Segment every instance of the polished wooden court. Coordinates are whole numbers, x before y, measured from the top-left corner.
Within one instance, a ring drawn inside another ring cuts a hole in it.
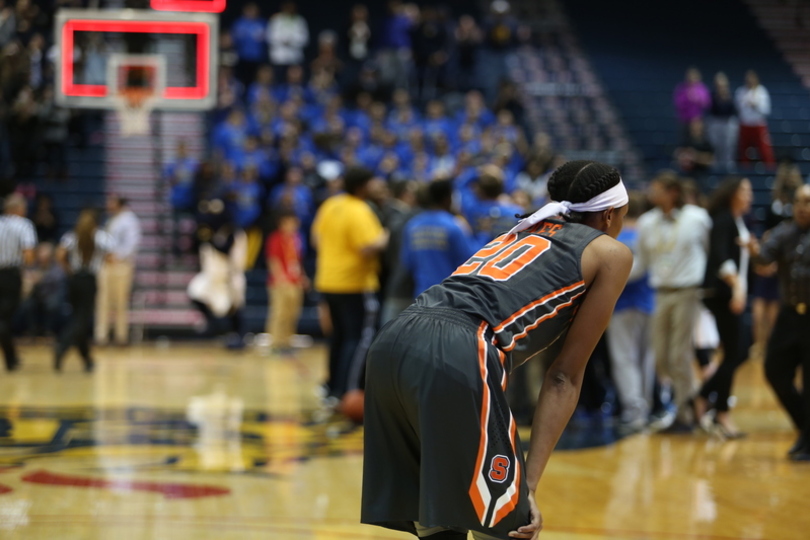
[[[320,346],[302,351],[294,358],[263,355],[260,351],[226,352],[214,344],[178,345],[163,343],[126,349],[97,349],[97,370],[92,376],[82,372],[78,358],[68,358],[64,374],[52,373],[49,350],[43,346],[22,347],[24,366],[20,372],[0,375],[0,539],[212,539],[335,540],[355,538],[409,538],[405,535],[358,525],[362,455],[362,432],[339,419],[319,414],[316,389],[324,374],[325,352]],[[605,447],[556,452],[537,495],[547,526],[540,538],[557,540],[738,539],[805,540],[810,538],[810,464],[792,464],[784,456],[795,435],[763,382],[760,363],[750,362],[738,374],[736,418],[750,437],[727,443],[706,435],[684,436],[637,435]]]

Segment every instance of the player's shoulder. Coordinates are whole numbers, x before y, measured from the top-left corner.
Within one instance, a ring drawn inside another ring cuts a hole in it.
[[[628,246],[606,234],[603,234],[594,239],[586,248],[584,253],[598,261],[600,269],[606,270],[609,274],[614,270],[618,270],[631,267],[633,262],[633,254],[631,250]]]

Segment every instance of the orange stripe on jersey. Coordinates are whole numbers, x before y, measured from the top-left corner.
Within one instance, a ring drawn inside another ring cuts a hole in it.
[[[499,356],[501,365],[503,369],[502,380],[501,385],[503,390],[506,391],[508,378],[505,364],[506,358],[506,354],[502,351],[500,349],[496,348]]]
[[[508,352],[515,348],[517,341],[527,336],[530,331],[538,327],[543,322],[555,317],[561,309],[569,306],[586,291],[583,291],[571,297],[568,301],[558,305],[550,312],[540,317],[533,323],[525,327],[523,331],[513,336],[509,345],[503,347],[503,350]]]
[[[493,328],[496,333],[500,333],[506,328],[528,312],[552,299],[583,286],[584,286],[584,281],[580,281],[576,283],[553,292],[523,307],[505,320]]]
[[[480,422],[481,432],[477,459],[473,478],[469,491],[469,495],[480,521],[484,525],[491,498],[483,473],[483,464],[486,454],[488,443],[488,428],[490,408],[490,393],[488,385],[487,354],[487,343],[485,338],[486,324],[482,322],[478,331],[478,354],[479,366],[482,382],[482,404]]]
[[[490,524],[490,528],[495,526],[516,508],[520,497],[520,491],[521,475],[520,462],[517,456],[516,433],[516,423],[513,416],[510,419],[510,438],[515,464],[514,477],[512,483],[496,505],[496,510],[494,515]],[[507,503],[502,503],[503,496],[511,495]],[[499,509],[498,504],[504,504]]]

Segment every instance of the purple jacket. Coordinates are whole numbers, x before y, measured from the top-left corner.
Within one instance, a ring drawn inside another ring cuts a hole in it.
[[[701,82],[692,84],[683,82],[676,87],[674,94],[674,103],[678,119],[683,123],[687,123],[696,118],[701,117],[711,104],[711,96],[707,87]]]

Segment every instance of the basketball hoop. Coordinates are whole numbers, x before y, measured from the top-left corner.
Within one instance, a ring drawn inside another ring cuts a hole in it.
[[[145,88],[129,87],[120,90],[116,104],[117,115],[120,123],[121,136],[146,135],[150,133],[150,114],[154,107],[155,102],[153,89]]]

